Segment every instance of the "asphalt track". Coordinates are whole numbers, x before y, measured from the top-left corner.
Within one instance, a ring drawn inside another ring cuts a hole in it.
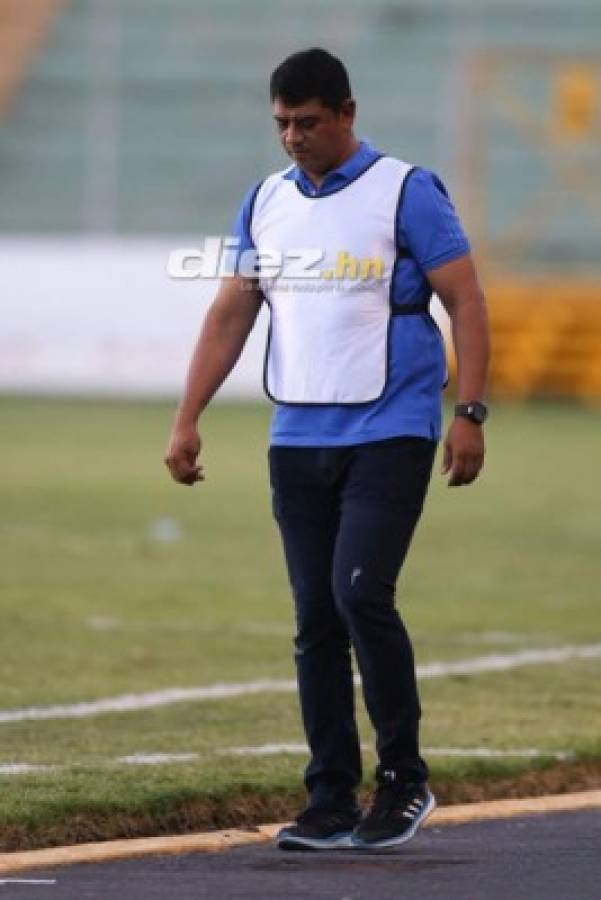
[[[54,884],[0,883],[0,899],[43,900],[123,900],[160,900],[206,898],[213,900],[359,900],[400,900],[417,897],[422,900],[567,900],[598,900],[601,896],[601,809],[588,809],[425,828],[409,843],[399,850],[368,854],[351,851],[320,853],[285,853],[266,843],[237,847],[221,852],[195,853],[73,865],[14,874],[13,878],[48,880]]]

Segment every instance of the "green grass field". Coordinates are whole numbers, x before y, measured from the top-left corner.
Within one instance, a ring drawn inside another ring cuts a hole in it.
[[[202,421],[207,482],[190,489],[172,484],[161,462],[174,404],[4,397],[0,401],[2,422],[0,518],[1,552],[0,711],[73,703],[131,693],[294,676],[291,648],[293,617],[277,529],[271,517],[265,457],[269,407],[216,404]],[[399,607],[411,632],[419,665],[524,650],[601,642],[599,573],[601,428],[597,411],[565,404],[494,407],[488,429],[487,469],[475,487],[448,490],[437,468],[425,513],[399,584]],[[255,797],[298,791],[306,757],[282,753],[260,757],[227,755],[228,748],[303,741],[294,693],[266,693],[228,699],[179,703],[151,709],[78,718],[0,723],[0,767],[17,764],[53,766],[49,771],[0,775],[0,848],[187,826],[196,822],[194,808],[210,809],[210,820],[220,824]],[[601,761],[600,658],[422,680],[423,746],[429,748],[539,749],[543,757],[494,759],[431,755],[433,782],[513,776],[546,765],[556,752]],[[120,757],[157,753],[198,754],[194,759],[158,765],[126,765]],[[360,704],[362,739],[371,743],[372,734]],[[157,540],[160,520],[171,520],[164,528],[175,540]],[[366,777],[376,761],[366,752]]]

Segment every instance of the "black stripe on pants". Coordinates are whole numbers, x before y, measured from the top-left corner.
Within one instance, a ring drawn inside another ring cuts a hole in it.
[[[424,781],[429,769],[419,753],[418,732],[421,713],[411,641],[395,606],[395,584],[423,506],[437,444],[426,438],[402,437],[348,447],[331,448],[269,447],[269,464],[274,514],[280,529],[296,613],[295,655],[301,711],[311,758],[304,777],[312,806],[352,806],[361,776],[361,758],[355,714],[350,647],[354,649],[361,676],[367,710],[377,736],[378,773],[391,768],[402,781]]]

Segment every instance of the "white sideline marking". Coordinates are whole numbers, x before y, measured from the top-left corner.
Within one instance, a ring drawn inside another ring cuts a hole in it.
[[[601,643],[592,645],[568,646],[557,648],[539,649],[518,651],[512,654],[496,654],[465,660],[427,664],[417,667],[417,675],[421,678],[428,678],[441,677],[454,674],[473,674],[489,671],[503,671],[526,665],[551,664],[563,663],[572,659],[585,659],[601,657]]]
[[[308,754],[308,749],[306,744],[300,743],[269,743],[264,745],[254,746],[245,746],[225,748],[218,750],[219,755],[252,756],[264,756],[281,753],[298,754]],[[372,748],[362,745],[363,750]]]
[[[548,751],[532,748],[524,748],[505,750],[479,747],[473,748],[426,748],[421,751],[428,756],[475,758],[553,758],[559,760],[566,760],[574,758],[574,754],[567,751]],[[306,743],[271,743],[255,746],[243,746],[217,749],[216,754],[226,756],[268,756],[286,753],[308,755],[308,749]],[[202,759],[202,753],[176,753],[136,754],[104,760],[105,764],[146,765],[156,765],[195,761]],[[50,771],[77,767],[77,765],[45,765],[12,764],[0,766],[0,775],[17,775],[29,772]],[[360,748],[365,752],[376,752],[372,744],[362,743]]]
[[[470,637],[474,641],[479,640],[483,642],[504,643],[513,643],[518,642],[520,643],[524,641],[524,635],[517,632],[493,631],[488,631],[490,632],[474,633],[470,635],[464,635],[465,640]]]
[[[45,885],[52,885],[56,884],[56,879],[29,879],[9,878],[0,879],[0,885],[15,884]]]
[[[95,631],[105,632],[106,631],[112,631],[120,626],[120,620],[112,616],[95,615],[89,617],[85,620],[85,624],[91,629]]]
[[[0,775],[14,775],[44,772],[53,771],[54,767],[46,765],[38,765],[22,763],[16,763],[12,764],[0,764]]]
[[[490,748],[424,748],[424,753],[428,755],[460,757],[465,756],[481,758],[511,758],[515,757],[526,758],[553,758],[559,760],[568,760],[574,758],[574,753],[567,751],[547,751],[535,748],[527,748],[504,750],[498,750]]]
[[[206,626],[196,621],[189,621],[183,620],[151,623],[129,622],[114,616],[98,614],[86,617],[83,621],[84,625],[93,631],[107,632],[112,631],[118,631],[126,633],[152,633],[169,631],[176,633],[192,631],[201,634],[215,634],[220,630],[214,625]],[[283,637],[289,638],[291,634],[291,625],[282,623],[247,623],[228,626],[228,632],[235,635],[249,635]]]
[[[0,723],[6,723],[33,720],[40,720],[87,717],[103,713],[135,711],[169,705],[180,702],[201,701],[243,696],[251,694],[266,693],[292,692],[296,690],[296,681],[266,679],[260,681],[236,683],[220,683],[210,686],[186,688],[173,688],[140,694],[128,694],[115,697],[73,704],[0,711]]]
[[[563,760],[573,758],[573,754],[565,751],[546,751],[534,748],[524,748],[512,750],[497,750],[490,748],[443,748],[423,748],[422,752],[429,756],[440,756],[490,758],[513,758],[517,757],[534,758],[542,757]],[[265,756],[283,753],[296,754],[308,754],[307,745],[302,743],[273,743],[253,747],[245,746],[228,748],[217,751],[222,755],[251,756]],[[374,751],[373,745],[361,745],[363,751]]]
[[[157,765],[172,762],[183,762],[194,761],[200,758],[198,753],[186,753],[170,754],[166,753],[144,754],[141,753],[117,758],[117,762],[132,765]]]
[[[114,697],[71,704],[8,710],[0,710],[0,724],[32,720],[42,720],[86,717],[104,713],[136,711],[184,702],[216,700],[266,693],[288,693],[296,691],[296,680],[263,679],[257,681],[233,683],[219,683],[214,685],[186,688],[172,688],[138,694],[127,694]],[[421,679],[435,678],[458,674],[468,675],[494,671],[507,671],[520,666],[563,663],[575,659],[589,659],[601,657],[601,644],[594,644],[519,651],[512,654],[498,654],[448,662],[437,662],[417,666],[417,676]]]

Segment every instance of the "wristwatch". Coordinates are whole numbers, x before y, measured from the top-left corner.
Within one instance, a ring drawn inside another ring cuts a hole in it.
[[[483,424],[487,418],[488,414],[488,408],[484,403],[477,401],[473,401],[468,403],[460,403],[455,405],[454,411],[456,416],[466,418],[477,424]]]

